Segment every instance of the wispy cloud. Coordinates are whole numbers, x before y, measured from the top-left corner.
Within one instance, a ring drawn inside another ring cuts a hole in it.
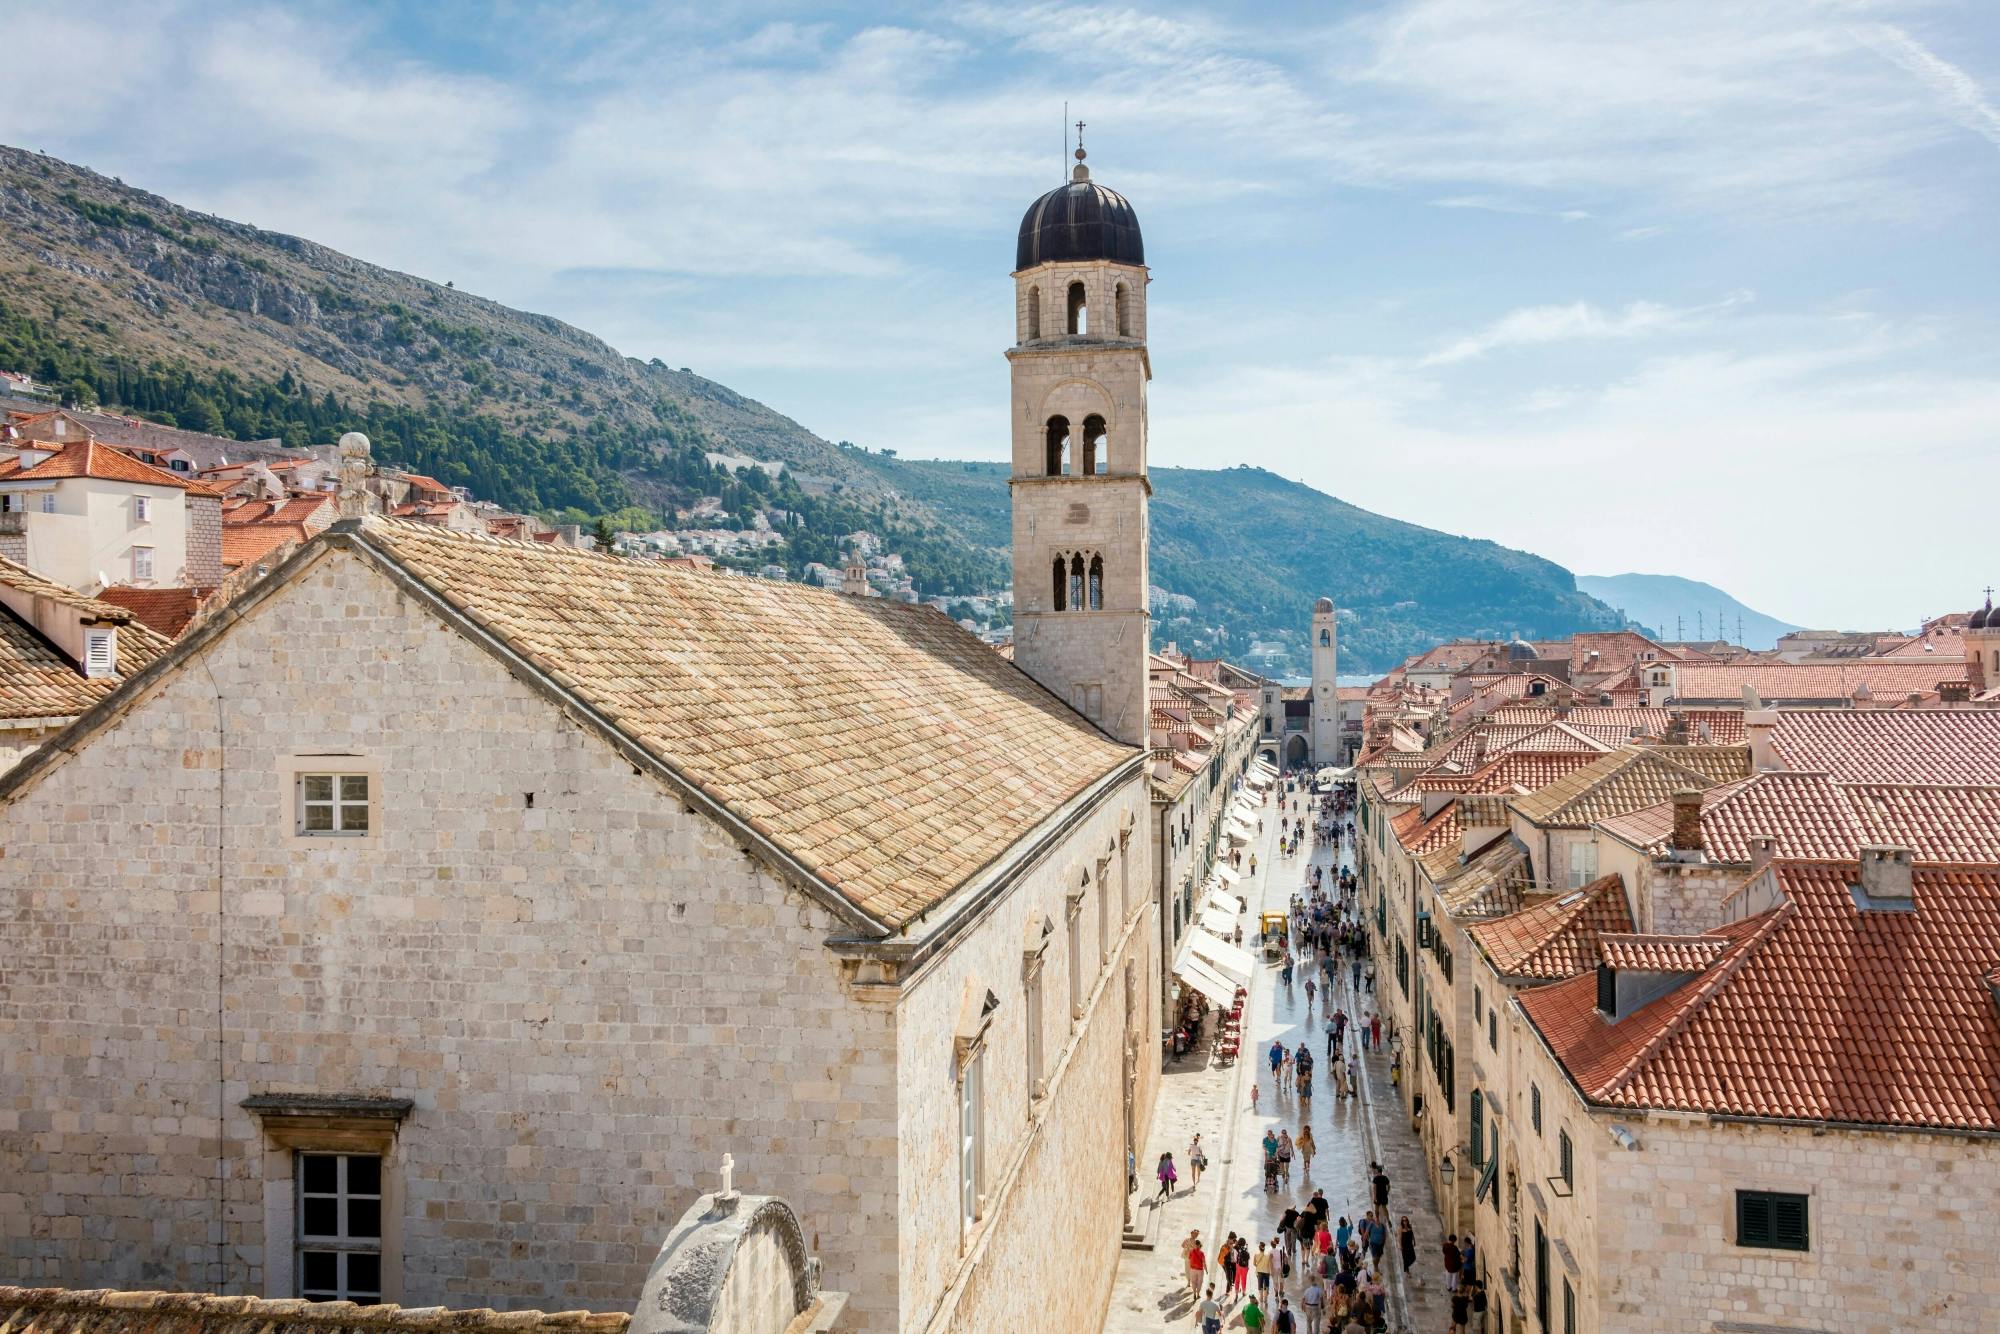
[[[1941,58],[1902,28],[1886,23],[1856,29],[1861,37],[1895,63],[1916,76],[1938,96],[1952,116],[1968,128],[2000,146],[2000,111],[1977,82],[1959,66]]]
[[[1497,350],[1562,342],[1618,340],[1692,329],[1752,300],[1752,294],[1738,291],[1715,303],[1693,307],[1676,307],[1651,301],[1635,301],[1616,311],[1607,311],[1587,302],[1528,307],[1513,311],[1476,332],[1451,341],[1420,359],[1419,366],[1444,366],[1475,359]]]

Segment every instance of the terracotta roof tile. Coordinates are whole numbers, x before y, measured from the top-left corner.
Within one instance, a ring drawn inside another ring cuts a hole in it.
[[[1604,1105],[1899,1127],[2000,1131],[2000,1012],[1988,981],[2000,956],[2000,867],[1917,868],[1913,876],[1913,911],[1870,910],[1859,907],[1850,888],[1858,873],[1855,862],[1779,862],[1772,868],[1783,898],[1777,907],[1709,934],[1726,941],[1722,954],[1697,978],[1613,1024],[1595,1009],[1595,978],[1583,977],[1521,994],[1520,1006],[1589,1100]]]
[[[0,583],[35,596],[50,598],[117,627],[117,676],[86,678],[73,660],[9,608],[0,605],[0,718],[67,718],[82,713],[115,688],[119,679],[142,668],[169,645],[166,639],[133,619],[133,613],[123,606],[83,596],[16,563],[0,558]]]
[[[931,608],[649,562],[458,534],[427,525],[377,519],[365,522],[358,539],[428,586],[604,715],[631,739],[767,837],[864,912],[893,925],[904,925],[937,904],[1067,802],[1138,754],[1105,736],[1021,671]]]
[[[2000,710],[1943,710],[1911,713],[1781,710],[1772,743],[1788,768],[1824,771],[1841,781],[1963,783],[2000,786]]]
[[[1729,664],[1683,664],[1676,667],[1675,692],[1678,699],[1739,702],[1745,685],[1751,686],[1763,701],[1847,701],[1865,684],[1867,693],[1887,704],[1909,692],[1934,689],[1938,682],[1966,679],[1963,661],[1914,662],[1876,659],[1831,663],[1793,663],[1764,661]]]
[[[221,542],[221,562],[225,568],[233,570],[261,559],[287,545],[304,543],[310,536],[303,524],[281,522],[224,523]]]
[[[1601,961],[1612,968],[1650,971],[1699,973],[1717,960],[1730,944],[1728,937],[1713,935],[1603,934],[1597,939]]]
[[[1502,976],[1552,979],[1567,978],[1594,967],[1597,961],[1596,940],[1601,933],[1631,933],[1634,928],[1621,877],[1615,874],[1494,920],[1472,924],[1466,929]]]
[[[1748,747],[1658,746],[1630,745],[1603,756],[1548,786],[1510,803],[1517,813],[1537,824],[1578,827],[1671,798],[1674,792],[1688,786],[1703,788],[1749,774]]]
[[[149,588],[114,586],[101,591],[99,600],[128,609],[136,619],[167,639],[177,638],[195,616],[203,603],[216,590],[197,588]]]
[[[110,446],[93,441],[77,441],[64,446],[58,453],[16,476],[16,480],[64,479],[86,477],[173,488],[202,496],[221,497],[220,491],[182,476],[144,463]]]

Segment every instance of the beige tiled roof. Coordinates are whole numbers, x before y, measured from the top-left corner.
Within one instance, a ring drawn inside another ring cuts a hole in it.
[[[115,688],[121,678],[142,668],[170,643],[167,639],[136,621],[127,608],[83,596],[16,563],[0,558],[0,582],[35,596],[49,598],[79,610],[88,618],[117,627],[117,676],[86,678],[72,660],[10,609],[0,605],[0,718],[69,718],[82,713]]]
[[[1455,875],[1437,885],[1439,900],[1445,912],[1454,917],[1489,917],[1517,911],[1522,905],[1522,887],[1530,878],[1531,868],[1525,851],[1511,839],[1501,838],[1477,854]]]
[[[1554,980],[1567,978],[1596,966],[1598,937],[1605,933],[1630,934],[1634,929],[1621,878],[1615,874],[1503,917],[1468,926],[1469,933],[1500,975]]]
[[[1722,746],[1625,746],[1543,788],[1509,803],[1517,813],[1538,824],[1578,827],[1669,799],[1683,787],[1705,788],[1749,775],[1749,748]]]
[[[0,1328],[11,1334],[360,1334],[364,1331],[465,1334],[621,1334],[631,1320],[627,1313],[455,1310],[252,1297],[146,1291],[78,1290],[0,1286]]]
[[[377,519],[366,522],[360,538],[496,636],[554,682],[590,703],[622,732],[776,845],[863,912],[896,927],[934,906],[1074,796],[1138,754],[1101,733],[1017,668],[931,608],[580,551],[457,534],[428,525]]]
[[[2000,784],[2000,710],[1857,713],[1833,710],[1782,710],[1773,737],[1773,745],[1788,767],[1824,771],[1841,781]]]

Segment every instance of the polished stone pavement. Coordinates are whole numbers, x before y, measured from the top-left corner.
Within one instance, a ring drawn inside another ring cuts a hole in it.
[[[1325,994],[1308,1006],[1300,969],[1291,988],[1280,984],[1278,968],[1260,962],[1246,1002],[1243,1059],[1231,1066],[1215,1063],[1206,1047],[1168,1064],[1148,1145],[1139,1158],[1138,1213],[1158,1208],[1155,1249],[1123,1251],[1104,1328],[1107,1334],[1138,1334],[1195,1329],[1194,1307],[1181,1270],[1180,1243],[1191,1229],[1199,1229],[1206,1249],[1231,1231],[1269,1240],[1287,1203],[1303,1203],[1316,1187],[1325,1191],[1335,1216],[1357,1217],[1368,1208],[1369,1164],[1383,1162],[1391,1179],[1391,1223],[1408,1214],[1417,1233],[1417,1282],[1402,1272],[1392,1234],[1385,1271],[1391,1329],[1443,1333],[1450,1328],[1439,1257],[1441,1228],[1422,1165],[1421,1148],[1390,1090],[1387,1054],[1363,1059],[1360,1098],[1338,1100],[1325,1057]],[[1302,1122],[1296,1097],[1276,1093],[1265,1054],[1275,1036],[1291,1047],[1309,1036],[1317,1062],[1309,1119],[1318,1148],[1309,1177],[1295,1161],[1289,1188],[1267,1196],[1263,1187],[1261,1141],[1267,1128],[1288,1128],[1296,1138]],[[1277,856],[1278,803],[1275,795],[1259,813],[1266,829],[1252,844],[1260,869],[1237,887],[1250,906],[1244,917],[1246,943],[1254,940],[1257,910],[1284,911],[1313,864],[1334,865],[1333,847],[1310,849],[1291,859]],[[1176,1194],[1156,1207],[1154,1166],[1170,1150],[1182,1174]],[[1369,994],[1355,1000],[1343,960],[1333,1004],[1354,1016],[1372,1009]],[[1187,1162],[1189,1143],[1199,1132],[1211,1164],[1198,1185],[1192,1184]],[[1225,1330],[1243,1327],[1233,1304],[1224,1319]],[[1249,1100],[1253,1078],[1260,1087],[1255,1111]],[[1343,847],[1338,862],[1348,865],[1352,848]],[[1296,1278],[1289,1293],[1296,1307],[1299,1288]],[[1296,800],[1284,815],[1298,815]]]

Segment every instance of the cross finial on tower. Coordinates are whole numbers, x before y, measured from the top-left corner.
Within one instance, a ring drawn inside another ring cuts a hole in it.
[[[726,1198],[734,1195],[733,1178],[735,1163],[732,1155],[726,1152],[723,1156],[721,1168],[721,1196]]]
[[[1080,162],[1084,160],[1086,156],[1083,144],[1083,133],[1086,123],[1080,120],[1076,123],[1077,135],[1077,147],[1075,151],[1075,157]]]

